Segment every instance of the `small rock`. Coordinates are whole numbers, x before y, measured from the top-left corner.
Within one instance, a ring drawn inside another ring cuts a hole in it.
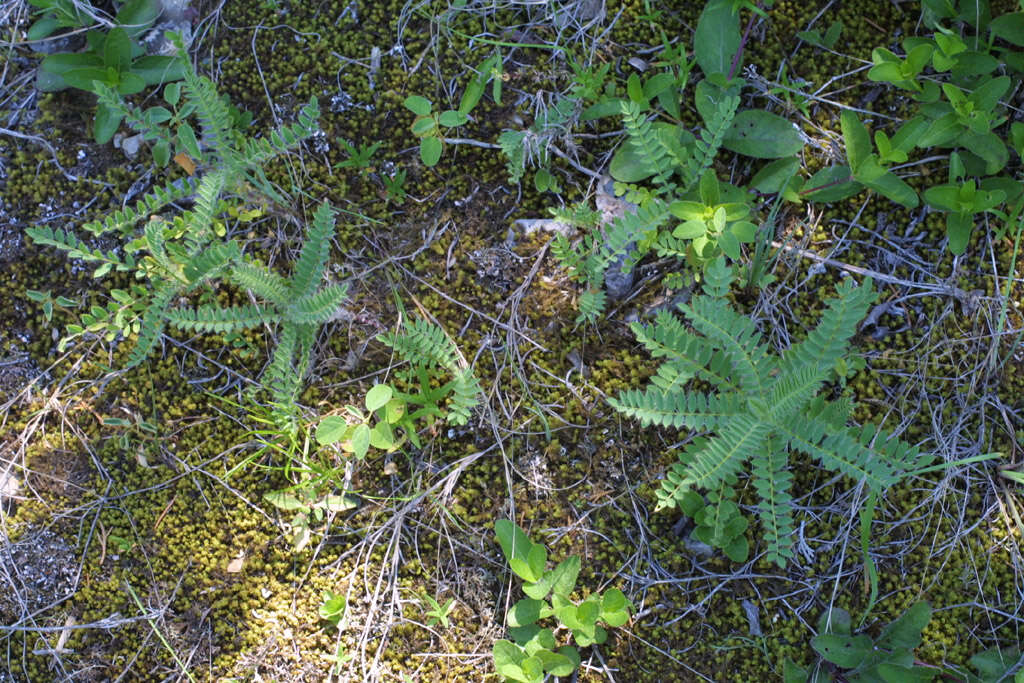
[[[138,153],[138,152],[143,140],[143,134],[133,136],[124,138],[121,141],[121,149],[129,159],[134,159]]]

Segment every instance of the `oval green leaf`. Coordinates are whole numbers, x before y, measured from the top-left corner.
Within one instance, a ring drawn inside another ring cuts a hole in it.
[[[316,440],[321,445],[327,445],[335,443],[343,438],[348,428],[348,423],[342,416],[328,416],[321,420],[316,431]]]
[[[368,411],[373,412],[386,405],[391,400],[393,393],[392,387],[386,384],[377,384],[368,391],[365,400],[365,404]]]
[[[420,116],[427,116],[431,113],[432,107],[430,100],[418,95],[411,95],[404,100],[403,105],[412,112]]]
[[[737,153],[756,158],[770,159],[791,156],[798,153],[803,147],[802,135],[796,126],[781,116],[760,110],[747,110],[737,114],[723,141],[724,147]]]
[[[420,145],[420,156],[423,163],[428,167],[433,167],[439,162],[442,151],[442,143],[439,138],[432,136],[422,138]]]

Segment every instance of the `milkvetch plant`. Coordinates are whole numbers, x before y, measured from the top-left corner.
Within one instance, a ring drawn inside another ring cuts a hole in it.
[[[872,491],[881,491],[899,481],[907,472],[930,457],[870,425],[860,428],[846,426],[854,406],[848,399],[831,400],[820,394],[826,383],[847,366],[841,365],[858,324],[876,297],[869,280],[857,288],[849,279],[838,286],[838,297],[830,299],[817,327],[806,338],[779,356],[772,354],[749,317],[732,310],[725,298],[735,275],[721,256],[708,267],[702,293],[677,307],[692,327],[692,331],[668,310],[659,313],[653,325],[631,324],[632,331],[653,356],[665,359],[646,389],[625,391],[609,401],[614,408],[646,425],[660,425],[709,433],[690,442],[679,454],[657,490],[657,510],[674,507],[698,511],[705,541],[726,549],[732,557],[745,557],[744,546],[737,537],[744,530],[734,498],[743,467],[749,462],[768,559],[783,568],[793,556],[794,519],[790,492],[793,476],[788,463],[790,451],[801,451],[825,467],[865,483]],[[701,392],[690,387],[693,378],[713,385],[714,392]],[[695,495],[706,491],[712,512]]]

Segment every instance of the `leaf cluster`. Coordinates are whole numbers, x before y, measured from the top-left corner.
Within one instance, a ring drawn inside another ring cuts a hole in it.
[[[505,680],[526,683],[540,683],[548,675],[559,677],[572,675],[581,662],[578,648],[606,642],[607,628],[621,626],[629,620],[632,604],[619,589],[607,589],[603,594],[593,593],[579,603],[571,599],[581,566],[580,556],[571,556],[551,570],[547,570],[547,550],[543,544],[534,543],[519,526],[508,520],[498,520],[495,524],[496,537],[512,572],[524,581],[523,592],[528,596],[516,602],[506,615],[510,640],[503,639],[496,641],[492,652],[497,672]],[[561,628],[569,631],[575,644],[558,646],[555,629],[541,627],[537,622],[553,617]]]

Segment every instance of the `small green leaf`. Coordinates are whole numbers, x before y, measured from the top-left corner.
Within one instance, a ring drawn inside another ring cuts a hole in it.
[[[992,20],[989,25],[989,30],[997,37],[1019,47],[1024,47],[1024,12],[1014,12],[1001,15]]]
[[[524,598],[514,604],[512,608],[508,611],[506,619],[509,626],[514,627],[523,627],[534,623],[541,618],[541,609],[543,605],[542,601],[530,598]]]
[[[411,95],[404,100],[403,105],[412,112],[420,116],[429,116],[432,110],[432,104],[430,100],[418,95]]]
[[[864,163],[872,155],[870,138],[867,130],[863,123],[859,120],[855,113],[849,110],[843,110],[841,114],[841,125],[846,147],[847,159],[854,174],[858,174],[859,170]]]
[[[479,76],[474,78],[470,82],[463,93],[457,113],[460,114],[468,121],[468,113],[477,105],[483,94],[486,81],[486,77],[482,78]],[[448,126],[461,125],[463,124],[449,124],[444,122],[442,113],[442,124]]]
[[[123,116],[119,111],[108,106],[102,103],[98,103],[96,111],[94,126],[94,138],[97,143],[103,144],[109,141],[116,132],[122,120]]]
[[[928,602],[922,601],[916,603],[909,608],[896,620],[886,626],[876,643],[878,647],[894,650],[912,650],[920,645],[922,638],[922,632],[931,619],[932,611]]]
[[[695,239],[704,236],[707,231],[707,226],[702,220],[689,220],[678,225],[673,232],[673,236],[679,239]]]
[[[115,18],[115,24],[126,29],[129,36],[133,38],[139,36],[155,22],[162,10],[161,3],[157,0],[130,0],[120,8]]]
[[[177,138],[179,142],[191,158],[197,161],[203,159],[199,148],[199,144],[191,125],[186,122],[182,122],[177,128]]]
[[[171,155],[170,154],[170,144],[165,140],[160,140],[154,144],[152,151],[152,155],[155,163],[159,166],[164,167],[169,163]]]
[[[386,405],[391,400],[393,393],[392,387],[386,384],[377,384],[368,391],[365,398],[365,404],[368,411],[373,412]]]
[[[627,622],[629,618],[629,611],[630,603],[621,590],[613,588],[606,591],[602,597],[600,612],[600,619],[610,626],[615,627],[621,626]]]
[[[437,123],[433,116],[418,117],[412,124],[411,129],[412,133],[418,137],[437,136]]]
[[[532,683],[532,679],[526,677],[522,668],[522,662],[526,659],[526,655],[520,647],[509,641],[503,639],[496,641],[492,649],[492,656],[494,660],[496,672],[507,679],[524,683]]]
[[[327,445],[335,443],[343,438],[349,426],[345,418],[338,416],[329,416],[322,419],[319,424],[316,431],[316,440],[321,445]]]
[[[804,183],[805,193],[804,198],[817,202],[827,202],[840,201],[856,194],[861,190],[861,184],[853,182],[850,167],[843,165],[824,168],[817,172]]]
[[[440,114],[439,119],[440,124],[449,127],[455,127],[463,125],[470,119],[467,114],[461,111],[447,110]]]
[[[263,497],[266,501],[278,508],[285,511],[304,510],[309,508],[308,504],[299,500],[299,499],[287,491],[281,490],[266,493]]]
[[[631,101],[644,107],[648,106],[647,98],[645,98],[642,84],[637,73],[632,73],[627,80],[627,94]]]
[[[32,42],[41,40],[49,36],[61,26],[60,22],[53,16],[47,15],[32,24],[26,35],[28,41]]]
[[[345,494],[341,495],[333,494],[328,494],[318,505],[333,512],[342,512],[359,507],[359,498],[352,494]]]
[[[812,646],[823,658],[832,663],[843,668],[850,669],[855,668],[862,664],[873,652],[873,641],[866,635],[860,635],[854,636],[825,633],[814,637],[811,641]]]
[[[420,156],[423,163],[428,167],[433,167],[439,162],[442,152],[442,143],[439,138],[432,136],[422,138],[420,145]]]
[[[368,451],[370,444],[370,427],[364,423],[356,426],[352,433],[351,442],[352,449],[355,456],[360,459],[364,458]]]
[[[543,545],[533,543],[522,529],[508,520],[497,520],[495,524],[495,532],[502,550],[513,572],[525,581],[535,583],[541,579],[546,561],[546,550]]]
[[[557,595],[566,596],[574,589],[576,580],[580,570],[580,557],[573,556],[563,561],[553,570],[549,572],[544,572],[540,580],[535,583],[529,583],[523,586],[523,592],[528,596],[537,600],[543,600],[549,593],[553,592]]]
[[[131,63],[131,40],[124,28],[116,27],[107,34],[104,44],[103,55],[104,66],[113,68],[119,72],[127,71]]]
[[[643,83],[643,97],[649,100],[654,98],[666,91],[674,85],[676,81],[676,75],[666,72],[661,72],[653,76]]]
[[[177,106],[180,99],[181,89],[181,84],[177,82],[170,83],[165,86],[163,96],[165,101],[172,106]]]
[[[780,192],[790,179],[796,175],[801,162],[797,156],[778,159],[767,164],[751,179],[749,186],[759,192],[767,194]]]

